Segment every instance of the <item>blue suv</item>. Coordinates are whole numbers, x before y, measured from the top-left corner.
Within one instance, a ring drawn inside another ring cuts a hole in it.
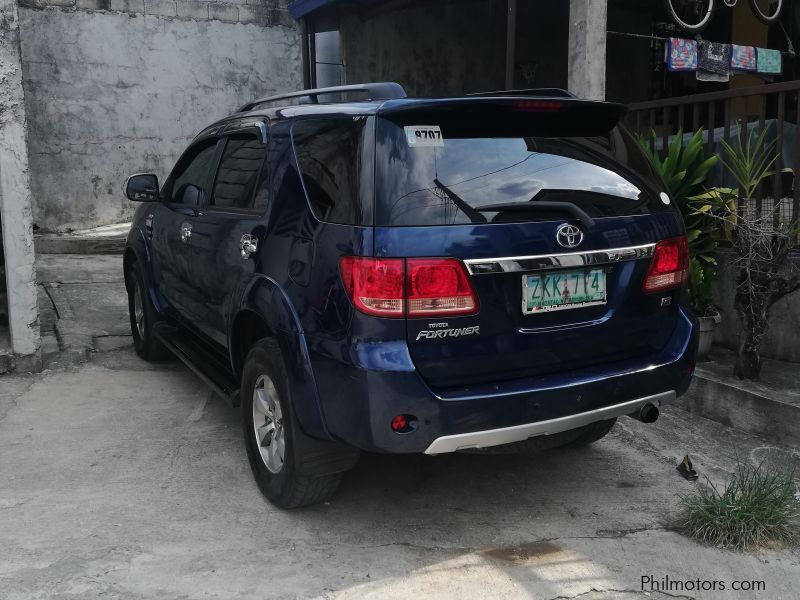
[[[619,416],[630,415],[650,423],[658,416],[658,407],[686,391],[693,374],[697,323],[684,304],[688,251],[682,218],[635,140],[619,123],[625,109],[618,104],[583,101],[561,90],[531,90],[448,98],[408,98],[398,84],[380,83],[305,91],[259,99],[199,133],[161,186],[153,174],[133,175],[125,185],[128,198],[139,203],[123,259],[136,353],[148,361],[175,354],[232,405],[240,404],[247,455],[260,490],[278,507],[296,507],[328,499],[362,452],[438,454],[508,444],[588,445],[607,434]]]

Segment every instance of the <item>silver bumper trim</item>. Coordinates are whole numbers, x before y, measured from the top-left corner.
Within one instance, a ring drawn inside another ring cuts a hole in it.
[[[468,259],[464,261],[471,275],[532,271],[546,269],[568,268],[586,266],[609,264],[652,257],[656,243],[644,245],[600,250],[594,250],[562,254],[475,259]]]
[[[497,429],[445,436],[438,438],[425,450],[425,454],[438,454],[454,452],[463,449],[488,447],[522,441],[532,437],[555,434],[591,424],[596,422],[630,414],[649,403],[659,405],[676,400],[676,391],[669,391],[585,412],[545,421]]]

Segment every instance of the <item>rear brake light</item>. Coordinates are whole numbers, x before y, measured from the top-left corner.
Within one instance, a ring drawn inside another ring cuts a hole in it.
[[[477,300],[463,263],[455,259],[407,259],[407,288],[408,316],[413,317],[473,314],[477,307]]]
[[[521,112],[556,112],[562,110],[565,106],[564,102],[547,100],[520,100],[514,103],[515,110]]]
[[[404,259],[380,259],[353,257],[341,257],[340,262],[340,269],[345,287],[350,298],[357,309],[367,314],[394,317],[403,317],[405,312],[404,291]]]
[[[398,258],[382,259],[362,257],[342,257],[339,262],[343,282],[348,295],[356,308],[366,314],[387,317],[401,317],[456,316],[477,313],[478,301],[463,263],[459,260],[450,258],[432,259],[402,259]]]
[[[643,288],[646,293],[651,293],[669,290],[682,286],[686,282],[688,274],[689,255],[687,237],[681,236],[660,241],[656,245]]]

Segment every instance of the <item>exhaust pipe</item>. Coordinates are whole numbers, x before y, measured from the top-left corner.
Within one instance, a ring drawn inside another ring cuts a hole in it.
[[[651,403],[647,403],[638,411],[630,414],[629,416],[638,420],[644,423],[653,423],[659,418],[659,411],[658,407]]]

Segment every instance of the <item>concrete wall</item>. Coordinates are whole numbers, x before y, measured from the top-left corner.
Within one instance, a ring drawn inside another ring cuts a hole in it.
[[[404,86],[409,95],[446,95],[503,88],[505,55],[506,0],[463,0],[462,1],[417,8],[397,10],[364,21],[357,16],[343,16],[340,22],[346,83],[387,80],[396,81]]]
[[[770,326],[762,344],[762,352],[764,356],[792,362],[800,362],[800,291],[784,298],[774,305],[770,314]],[[729,251],[719,251],[716,256],[719,263],[715,288],[715,301],[722,309],[723,320],[715,329],[714,342],[730,349],[737,350],[741,328],[738,316],[733,306],[735,287],[735,267],[733,263],[734,255]],[[800,271],[800,255],[793,258],[793,268]]]
[[[23,73],[20,51],[20,29],[16,0],[0,0],[0,226],[2,230],[0,236],[5,264],[5,278],[7,286],[11,349],[18,357],[17,368],[28,369],[40,368],[40,343],[31,215],[31,198],[28,153],[26,149],[26,113],[22,81]]]
[[[190,138],[206,125],[256,96],[302,88],[302,74],[299,29],[285,10],[289,0],[262,0],[258,4],[166,0],[19,0],[25,94],[28,113],[34,220],[39,227],[50,230],[78,229],[125,220],[133,210],[121,192],[126,175],[137,172],[155,172],[163,179]]]

